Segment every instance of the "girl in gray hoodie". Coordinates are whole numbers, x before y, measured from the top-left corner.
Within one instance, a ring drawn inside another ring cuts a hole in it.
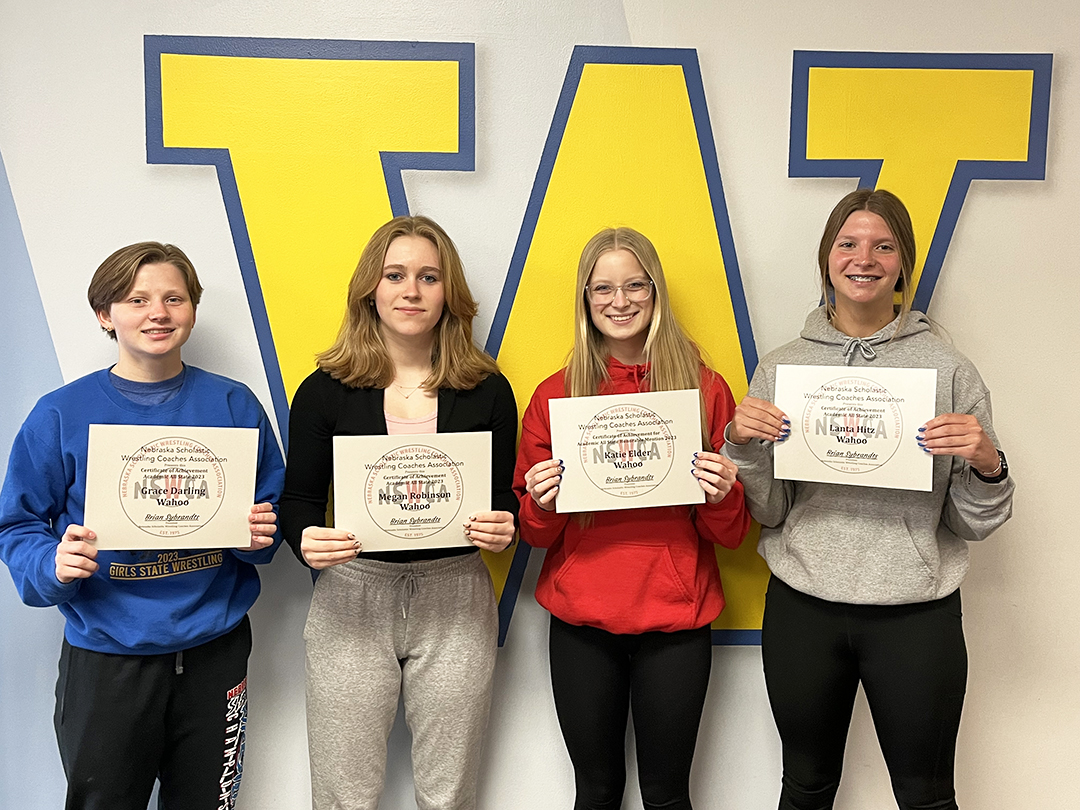
[[[772,571],[762,628],[762,654],[769,697],[783,747],[784,774],[779,810],[829,810],[839,786],[845,743],[857,686],[863,684],[900,810],[949,810],[956,807],[953,777],[955,746],[966,684],[967,661],[958,588],[968,568],[967,542],[985,538],[1011,516],[1013,485],[992,428],[989,393],[975,368],[965,357],[935,335],[926,316],[911,309],[916,240],[904,203],[886,190],[859,189],[843,198],[830,215],[817,253],[825,303],[809,315],[800,338],[763,357],[726,433],[725,455],[737,463],[751,515],[763,525],[759,549]],[[790,418],[772,403],[778,364],[929,368],[937,370],[936,414],[918,432],[918,444],[933,457],[933,488],[930,492],[784,480],[773,477],[773,446],[790,436]],[[901,293],[902,305],[894,307],[894,292]]]

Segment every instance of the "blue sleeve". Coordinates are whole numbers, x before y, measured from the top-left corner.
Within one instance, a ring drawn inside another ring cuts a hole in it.
[[[45,607],[67,602],[77,593],[83,581],[78,579],[68,584],[61,583],[55,576],[55,550],[66,527],[53,525],[65,511],[69,487],[63,454],[60,449],[40,440],[25,423],[14,441],[0,498],[0,558],[8,567],[22,601],[27,605]]]
[[[259,448],[255,487],[255,504],[267,502],[272,504],[276,514],[284,482],[284,464],[277,440],[268,418],[256,400],[258,410]],[[272,545],[256,551],[246,551],[239,549],[231,549],[238,559],[249,564],[265,564],[271,561],[282,541],[282,532],[279,518]]]

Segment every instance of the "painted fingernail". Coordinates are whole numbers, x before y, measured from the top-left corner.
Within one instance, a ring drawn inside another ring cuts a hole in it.
[[[925,425],[918,428],[918,432],[923,432],[926,430],[926,426]]]
[[[782,422],[787,425],[791,425],[790,420],[785,417],[782,417]]]
[[[362,546],[359,540],[354,540],[353,545],[354,549],[358,549]]]
[[[693,456],[696,460],[698,457],[698,452],[694,452]]]
[[[932,452],[928,447],[921,445],[920,445],[924,452],[928,453],[926,454],[931,454]]]
[[[470,515],[468,519],[470,522],[476,520],[476,516],[474,515]]]

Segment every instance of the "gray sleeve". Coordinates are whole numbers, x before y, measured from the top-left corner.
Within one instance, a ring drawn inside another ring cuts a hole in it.
[[[794,482],[778,480],[773,477],[773,442],[755,439],[744,445],[736,445],[726,440],[721,452],[738,466],[738,480],[743,484],[746,503],[753,518],[766,527],[775,527],[784,521],[790,509],[794,496]],[[772,402],[775,376],[775,365],[763,363],[757,367],[747,395]],[[725,438],[729,435],[725,427]]]
[[[948,494],[943,507],[942,522],[957,536],[970,541],[985,539],[1012,516],[1012,502],[1015,486],[1011,475],[999,483],[987,483],[975,476],[970,465],[961,457],[953,457]],[[990,395],[974,367],[967,364],[957,369],[954,379],[954,404],[965,409],[961,412],[974,415],[996,446],[1000,446],[993,428]],[[965,401],[973,396],[971,403]]]

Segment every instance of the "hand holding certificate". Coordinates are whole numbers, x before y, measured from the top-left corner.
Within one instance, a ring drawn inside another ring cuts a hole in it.
[[[695,453],[701,449],[700,395],[697,390],[675,391],[550,399],[552,452],[565,466],[555,504],[556,510],[561,513],[701,503],[706,499],[703,490],[689,470]]]
[[[790,440],[777,443],[774,450],[774,473],[776,478],[925,491],[932,490],[932,457],[921,449],[916,441],[917,429],[934,416],[936,395],[936,370],[928,369],[778,365],[776,369],[775,405],[787,414],[792,423]]]
[[[472,545],[462,530],[471,515],[490,510],[491,486],[491,434],[487,432],[414,435],[334,436],[335,527],[349,532],[359,538],[363,551],[399,550]]]
[[[258,439],[258,429],[131,425],[90,425],[89,434],[84,525],[96,533],[97,549],[127,550],[241,548],[251,545],[253,531],[249,517],[254,497]]]

